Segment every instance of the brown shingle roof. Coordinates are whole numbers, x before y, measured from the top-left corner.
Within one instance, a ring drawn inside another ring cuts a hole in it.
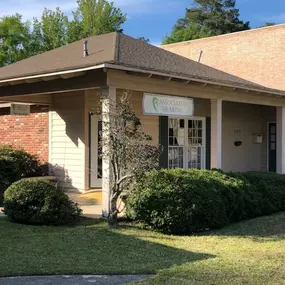
[[[4,67],[0,68],[0,80],[10,79],[15,78],[49,73],[66,70],[68,70],[100,64],[106,62],[110,62],[114,61],[115,57],[116,37],[116,33],[109,34],[89,38],[88,41],[89,57],[83,57],[83,44],[81,40],[62,47],[37,55]]]
[[[103,35],[92,37],[88,39],[88,46],[89,56],[83,58],[83,42],[79,41],[39,55],[23,60],[0,69],[0,81],[28,76],[45,74],[55,72],[71,70],[99,65],[104,63],[115,64],[120,66],[136,68],[142,70],[164,73],[174,77],[177,76],[192,79],[206,80],[214,83],[227,84],[233,86],[253,89],[257,89],[261,91],[285,94],[281,91],[264,87],[202,64],[154,46],[120,33],[111,33]]]

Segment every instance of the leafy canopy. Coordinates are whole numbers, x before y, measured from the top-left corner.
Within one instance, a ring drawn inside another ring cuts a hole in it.
[[[16,14],[12,16],[5,16],[1,18],[0,23],[0,60],[1,66],[6,65],[10,63],[15,62],[29,56],[28,41],[29,43],[29,27],[28,23],[23,23],[21,14]]]
[[[186,9],[186,13],[184,18],[179,18],[170,35],[165,37],[163,44],[167,44],[189,40],[197,39],[211,36],[224,34],[246,30],[250,29],[249,22],[244,22],[239,19],[239,9],[236,8],[236,0],[194,0],[194,7]]]
[[[78,6],[70,20],[58,7],[56,10],[44,9],[40,19],[35,18],[31,21],[23,21],[21,15],[19,14],[5,16],[0,18],[0,67],[13,63],[26,58],[73,42],[91,36],[117,31],[122,31],[121,26],[126,20],[126,16],[120,9],[115,7],[113,3],[106,0],[77,0]]]

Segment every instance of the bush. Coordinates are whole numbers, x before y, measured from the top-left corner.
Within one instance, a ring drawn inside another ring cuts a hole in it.
[[[23,150],[18,150],[14,149],[10,146],[1,146],[0,149],[0,157],[8,158],[14,161],[17,166],[20,176],[21,177],[30,177],[41,176],[41,170],[40,163],[37,157],[38,156],[32,155]]]
[[[80,215],[81,211],[77,205],[69,199],[69,198],[64,192],[62,188],[49,181],[29,178],[31,179],[27,179],[21,180],[11,185],[6,191],[4,195],[4,212],[9,219],[19,223],[41,225],[61,225],[74,222]]]
[[[14,182],[20,179],[21,177],[19,169],[17,163],[12,159],[8,157],[0,156],[0,202],[2,205],[4,191]]]
[[[153,171],[149,173],[135,185],[134,189],[127,201],[127,212],[130,217],[142,221],[154,229],[165,233],[178,234],[187,234],[214,228],[218,228],[233,222],[269,214],[279,211],[285,210],[285,176],[269,173],[252,172],[244,173],[225,173],[218,171],[197,170],[193,169],[187,170],[173,169],[167,170]]]
[[[9,146],[0,146],[0,204],[2,204],[4,191],[13,183],[25,177],[30,177],[41,176],[46,174],[45,167],[40,165],[40,163],[36,156],[28,153],[22,150],[15,150]]]

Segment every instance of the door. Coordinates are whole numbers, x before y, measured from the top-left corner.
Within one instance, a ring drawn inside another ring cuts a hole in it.
[[[195,118],[187,119],[169,118],[169,149],[168,153],[169,159],[168,164],[169,168],[182,168],[186,169],[190,168],[205,169],[205,145],[206,141],[205,134],[205,118],[197,118],[193,117]]]
[[[276,172],[276,147],[277,149],[276,143],[277,139],[276,134],[276,123],[269,123],[268,126],[268,170],[271,172]]]
[[[102,186],[102,156],[101,158],[102,150],[101,144],[102,136],[102,121],[100,117],[95,115],[91,115],[90,118],[90,160],[89,165],[90,165],[89,169],[90,177],[90,188],[101,188]]]

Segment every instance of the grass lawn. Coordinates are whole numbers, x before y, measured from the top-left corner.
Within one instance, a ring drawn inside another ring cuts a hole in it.
[[[77,227],[41,227],[27,226],[11,223],[4,218],[0,218],[0,276],[58,274],[122,274],[153,273],[158,274],[155,278],[144,282],[143,284],[262,284],[285,284],[285,213],[274,215],[231,225],[226,228],[198,236],[168,236],[140,229],[127,224],[116,230],[109,230],[104,222],[89,220],[84,220]]]

